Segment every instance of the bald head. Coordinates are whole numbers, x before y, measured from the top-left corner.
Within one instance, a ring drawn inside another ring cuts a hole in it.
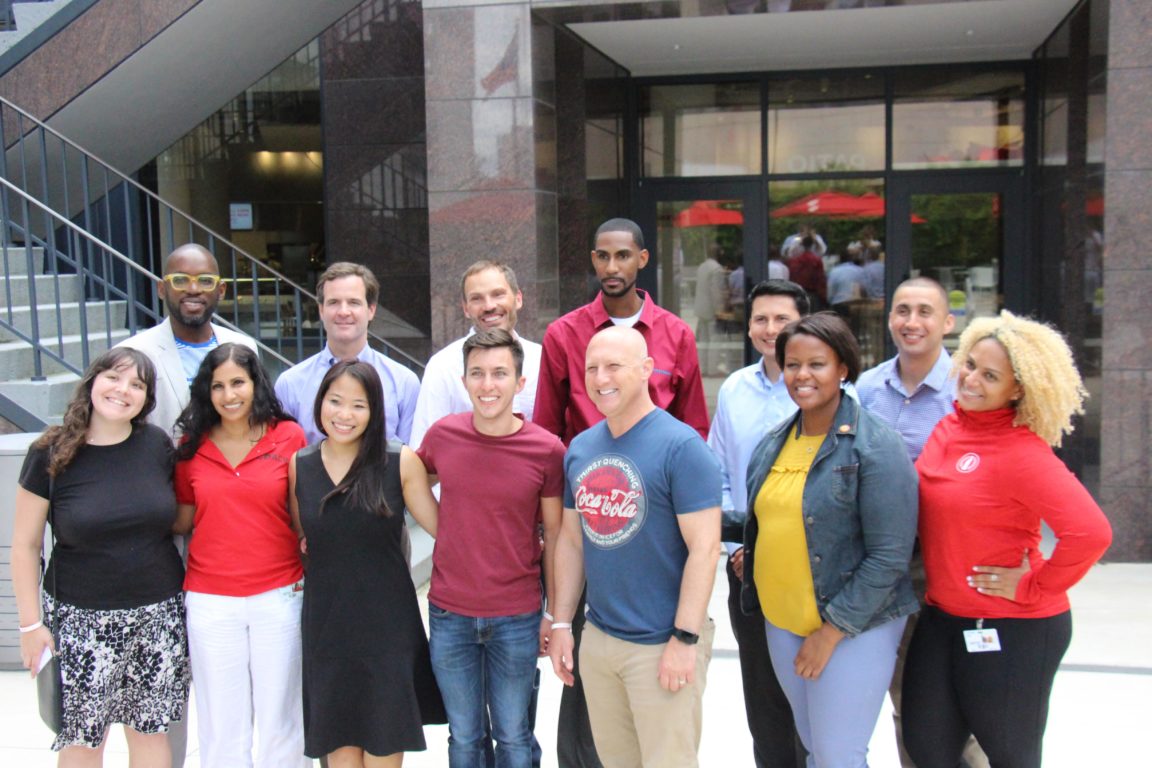
[[[180,246],[173,250],[165,260],[164,269],[164,275],[173,272],[182,272],[190,274],[198,274],[202,272],[218,273],[218,263],[210,251],[197,244],[189,243]],[[195,266],[197,271],[189,271],[189,266]]]
[[[614,326],[598,332],[590,341],[586,353],[585,384],[589,398],[606,419],[613,434],[618,435],[628,429],[654,408],[647,384],[653,370],[653,360],[648,355],[646,342],[642,335],[633,328]]]
[[[201,275],[211,275],[219,279],[219,268],[216,260],[208,250],[199,245],[190,243],[180,246],[171,252],[165,261],[164,276],[157,284],[158,295],[166,305],[173,334],[177,338],[190,343],[200,343],[211,339],[213,334],[210,322],[219,301],[226,291],[226,282],[218,281],[214,288],[206,289],[196,279]],[[176,279],[172,275],[183,275],[188,277]]]
[[[632,357],[638,361],[647,357],[647,346],[644,337],[634,328],[622,326],[613,326],[600,331],[593,336],[589,343],[587,355],[591,354],[594,346],[616,349],[620,354]]]

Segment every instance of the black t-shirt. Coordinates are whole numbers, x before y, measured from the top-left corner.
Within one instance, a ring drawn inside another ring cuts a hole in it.
[[[102,610],[133,608],[164,601],[181,591],[184,568],[170,531],[176,517],[176,502],[172,484],[173,452],[170,438],[156,426],[140,425],[121,443],[106,446],[82,445],[69,465],[55,478],[50,516],[57,542],[44,583],[47,593],[77,607]],[[45,499],[49,498],[48,449],[32,449],[26,457],[19,481],[21,487]]]

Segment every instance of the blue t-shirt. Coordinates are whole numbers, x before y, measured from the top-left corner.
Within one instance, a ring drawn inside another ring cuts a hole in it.
[[[660,409],[653,410],[618,439],[613,437],[603,421],[575,437],[565,457],[565,507],[577,509],[581,517],[589,621],[607,634],[631,642],[656,645],[667,641],[673,628],[683,572],[688,553],[676,517],[721,505],[722,475],[718,461],[697,432]]]

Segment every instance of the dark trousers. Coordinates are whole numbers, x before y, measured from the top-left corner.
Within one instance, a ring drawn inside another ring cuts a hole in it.
[[[759,768],[804,768],[806,752],[796,732],[792,711],[771,664],[765,633],[764,618],[760,615],[744,615],[740,607],[740,585],[730,561],[726,567],[729,589],[728,608],[731,625],[738,644],[746,716],[753,743],[755,765]]]
[[[602,768],[594,743],[579,666],[579,649],[585,622],[586,591],[581,596],[572,621],[574,641],[574,687],[564,686],[561,698],[557,736],[557,756],[559,768]]]
[[[963,632],[977,627],[975,619],[952,616],[928,605],[922,611],[910,646],[904,673],[902,717],[904,744],[918,768],[954,768],[961,765],[961,754],[969,735],[974,735],[995,768],[1041,768],[1042,743],[1054,677],[1071,640],[1072,624],[1070,611],[1043,619],[987,619],[982,628],[997,630],[1001,651],[968,653]]]

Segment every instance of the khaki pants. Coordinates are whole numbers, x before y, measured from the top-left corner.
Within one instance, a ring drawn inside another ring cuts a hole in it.
[[[579,658],[593,736],[598,754],[605,768],[639,768],[644,765],[665,768],[695,768],[702,729],[702,703],[714,634],[714,624],[710,618],[702,629],[697,649],[695,682],[675,693],[664,690],[659,684],[658,667],[665,644],[645,645],[620,640],[601,631],[590,622],[585,627]]]

